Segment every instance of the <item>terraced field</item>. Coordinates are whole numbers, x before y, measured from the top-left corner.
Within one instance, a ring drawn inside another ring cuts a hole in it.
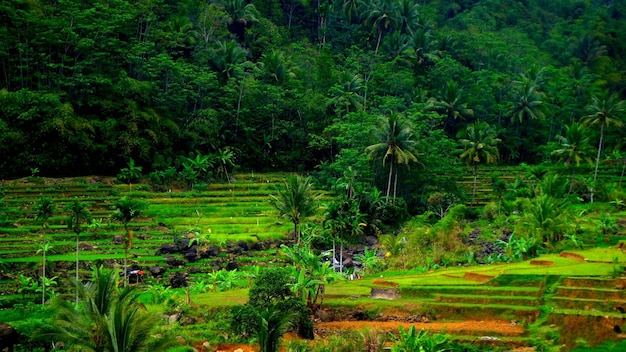
[[[0,251],[2,268],[10,267],[34,277],[40,275],[42,258],[37,252],[45,236],[52,244],[52,248],[47,254],[48,276],[68,277],[74,266],[76,235],[67,228],[68,213],[63,209],[76,198],[85,204],[99,226],[84,225],[79,237],[81,275],[86,275],[92,265],[102,262],[111,265],[120,264],[123,257],[123,248],[119,238],[124,234],[123,225],[111,221],[112,205],[124,196],[145,200],[150,206],[143,215],[129,224],[135,235],[130,253],[131,265],[144,270],[152,266],[175,269],[181,264],[194,268],[191,279],[199,273],[212,271],[233,262],[233,253],[237,253],[237,265],[247,265],[281,259],[274,248],[289,237],[294,225],[282,219],[269,203],[270,194],[276,194],[276,187],[281,185],[286,174],[239,174],[234,182],[209,185],[206,190],[186,192],[176,190],[159,193],[146,191],[148,186],[116,184],[112,180],[93,177],[80,179],[22,179],[3,183],[5,211],[9,221],[0,228]],[[197,236],[198,253],[205,251],[207,260],[192,264],[184,258],[184,253],[162,254],[157,252],[163,245],[186,246],[184,241]],[[51,198],[57,210],[49,220],[49,229],[45,230],[37,219],[35,207],[41,197]],[[9,272],[3,272],[0,281],[0,292],[7,294],[17,292],[16,276]],[[321,199],[321,204],[331,199],[325,194]]]

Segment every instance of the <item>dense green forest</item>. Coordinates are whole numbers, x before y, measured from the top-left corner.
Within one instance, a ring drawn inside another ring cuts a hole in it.
[[[0,4],[0,178],[14,178],[38,173],[44,177],[118,173],[130,161],[157,178],[184,172],[191,161],[207,160],[218,171],[247,170],[319,171],[323,175],[339,177],[351,166],[365,180],[378,178],[379,188],[399,194],[427,187],[445,187],[445,181],[435,177],[463,165],[496,162],[503,164],[588,161],[618,156],[624,141],[624,76],[626,72],[626,3],[612,0],[419,0],[265,0],[179,1],[157,0],[4,0]],[[479,149],[486,137],[495,148],[487,158],[470,152],[473,145]],[[389,143],[389,136],[400,139],[399,144]],[[394,149],[377,148],[378,141]],[[402,150],[402,139],[410,145]]]

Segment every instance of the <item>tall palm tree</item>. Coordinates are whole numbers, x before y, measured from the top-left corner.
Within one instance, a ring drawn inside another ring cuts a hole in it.
[[[254,5],[245,0],[221,0],[219,2],[224,8],[227,13],[230,17],[230,23],[227,28],[236,35],[239,42],[243,42],[245,34],[245,29],[251,26],[251,24],[258,21],[259,12]]]
[[[381,159],[383,164],[389,163],[389,170],[386,196],[390,198],[392,180],[395,171],[395,184],[393,197],[396,198],[397,182],[397,166],[403,164],[409,167],[410,162],[418,162],[417,155],[417,141],[413,139],[412,127],[408,121],[404,120],[401,114],[397,113],[393,113],[382,120],[383,126],[376,131],[378,142],[367,147],[365,151],[370,159]]]
[[[577,123],[573,123],[566,127],[566,137],[558,136],[557,138],[561,144],[561,148],[553,151],[552,155],[558,156],[560,160],[571,167],[570,194],[572,189],[575,173],[575,167],[579,166],[581,161],[584,161],[590,164],[592,163],[591,154],[590,138],[587,130],[581,125]]]
[[[107,352],[119,352],[164,351],[171,346],[171,340],[164,337],[153,337],[152,331],[160,319],[153,314],[148,313],[138,300],[141,293],[133,288],[128,288],[118,291],[117,286],[118,276],[116,272],[98,267],[93,274],[93,281],[85,284],[74,280],[73,282],[80,297],[80,306],[74,306],[60,301],[54,323],[59,329],[58,338],[66,344],[82,351]]]
[[[511,118],[511,122],[518,120],[521,124],[524,120],[535,119],[541,119],[545,116],[542,110],[543,98],[543,94],[537,91],[536,84],[529,80],[522,82],[520,86],[513,90],[512,94],[513,104],[509,111]]]
[[[237,73],[236,69],[238,65],[245,62],[246,60],[247,51],[234,41],[223,40],[218,42],[216,48],[213,50],[212,57],[209,61],[210,66],[218,73],[221,83],[225,85],[226,81]]]
[[[123,242],[124,248],[124,264],[123,268],[124,272],[124,285],[126,288],[127,282],[127,263],[128,251],[132,246],[133,231],[129,229],[129,223],[135,218],[142,215],[148,206],[147,202],[140,200],[124,197],[112,205],[116,212],[112,215],[112,219],[119,222],[123,225],[125,232],[125,237]]]
[[[600,125],[600,135],[596,159],[593,182],[597,180],[598,167],[602,149],[603,147],[604,131],[612,125],[616,127],[622,127],[624,123],[620,120],[626,109],[626,102],[620,99],[616,94],[612,94],[608,99],[601,100],[597,96],[593,96],[592,102],[587,108],[588,115],[584,116],[582,120],[585,126]],[[591,202],[593,202],[593,187],[591,190]]]
[[[278,195],[272,195],[270,202],[273,207],[280,213],[281,217],[285,218],[294,224],[294,234],[298,242],[300,242],[300,236],[298,226],[303,220],[315,214],[318,208],[317,200],[320,198],[312,194],[312,184],[309,177],[305,178],[298,176],[290,176],[285,179],[284,187],[277,188]]]
[[[397,3],[396,13],[396,17],[399,21],[399,28],[401,32],[406,33],[411,33],[417,28],[419,20],[419,5],[416,1],[412,0],[399,0]]]
[[[428,101],[427,108],[431,110],[436,111],[445,116],[446,116],[445,124],[454,131],[454,124],[457,119],[462,119],[473,116],[474,114],[472,109],[468,108],[463,95],[463,90],[459,87],[457,82],[453,80],[448,80],[437,95],[436,99],[432,98]]]
[[[42,252],[42,305],[45,304],[46,268],[46,254],[47,250],[51,248],[50,244],[47,240],[45,231],[47,230],[48,226],[48,220],[54,213],[56,209],[54,204],[51,198],[41,197],[39,201],[36,205],[36,219],[42,221],[42,227],[44,232],[42,235],[42,243],[38,252]]]
[[[82,224],[88,224],[91,220],[91,216],[86,204],[82,203],[77,199],[74,199],[71,203],[66,206],[65,210],[69,212],[68,223],[68,228],[72,230],[76,235],[76,248],[75,271],[75,279],[78,283],[79,279],[79,236],[82,229]],[[78,302],[78,291],[76,291],[76,302]]]
[[[357,74],[347,71],[342,71],[339,76],[339,82],[331,88],[331,93],[333,97],[331,101],[335,106],[340,116],[355,111],[363,110],[365,100],[363,95],[365,86],[362,78]]]
[[[377,54],[383,34],[391,29],[395,21],[396,5],[393,0],[371,0],[368,5],[365,14],[365,24],[372,27],[372,30],[376,31],[377,35],[377,40],[375,50],[375,54]]]
[[[460,144],[464,150],[459,157],[464,160],[469,167],[470,164],[473,168],[474,177],[472,198],[475,202],[475,197],[477,181],[477,173],[478,165],[483,163],[490,164],[496,163],[499,158],[499,153],[496,145],[501,141],[497,136],[496,130],[487,123],[483,121],[478,121],[473,124],[469,125],[458,134]]]

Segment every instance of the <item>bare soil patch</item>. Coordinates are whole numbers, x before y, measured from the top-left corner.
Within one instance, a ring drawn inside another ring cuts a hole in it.
[[[488,281],[493,278],[494,278],[494,276],[482,274],[477,273],[465,272],[463,278],[469,280],[480,282],[484,282]]]
[[[487,335],[492,334],[500,336],[520,336],[524,331],[522,326],[509,321],[497,320],[468,320],[456,322],[439,322],[417,323],[399,322],[395,321],[391,322],[371,321],[340,321],[320,323],[316,324],[315,328],[318,333],[323,336],[343,330],[377,329],[385,331],[397,331],[401,325],[405,330],[414,325],[417,329],[423,329],[431,331],[444,331],[448,333],[458,332],[471,333],[475,335],[479,335],[483,334]]]
[[[546,266],[550,266],[554,264],[554,262],[553,261],[543,260],[534,260],[534,259],[530,261],[530,264],[533,265]]]

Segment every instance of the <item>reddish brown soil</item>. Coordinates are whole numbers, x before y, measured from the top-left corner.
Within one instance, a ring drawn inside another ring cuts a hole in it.
[[[405,329],[409,329],[411,325],[415,325],[417,329],[423,329],[431,331],[444,331],[448,333],[461,332],[473,332],[477,335],[483,334],[487,335],[491,334],[501,336],[520,336],[523,332],[523,327],[507,321],[495,320],[491,321],[487,321],[467,320],[469,321],[453,322],[417,323],[395,322],[357,321],[348,321],[317,323],[315,327],[317,336],[324,337],[337,331],[346,330],[377,329],[385,331],[397,331],[401,325]],[[220,344],[216,346],[216,352],[258,352],[258,347],[253,345],[241,344]],[[294,337],[284,336],[287,340]]]
[[[531,260],[530,263],[532,265],[549,266],[553,265],[554,263],[553,261],[543,260]]]
[[[560,256],[563,257],[573,259],[580,261],[584,261],[585,260],[583,256],[575,253],[567,252],[564,251],[560,253]]]
[[[495,277],[493,276],[483,274],[467,272],[466,271],[463,277],[463,278],[469,280],[480,282],[484,282],[488,281],[493,278]]]
[[[317,331],[330,333],[341,330],[359,330],[365,328],[377,329],[387,331],[392,331],[396,330],[401,326],[406,329],[413,325],[418,329],[423,329],[433,331],[445,331],[449,333],[462,331],[465,332],[474,332],[478,334],[494,334],[510,336],[520,336],[524,330],[522,326],[506,321],[498,320],[486,321],[468,320],[457,322],[437,322],[419,323],[397,322],[361,321],[347,321],[318,323],[315,327]]]

